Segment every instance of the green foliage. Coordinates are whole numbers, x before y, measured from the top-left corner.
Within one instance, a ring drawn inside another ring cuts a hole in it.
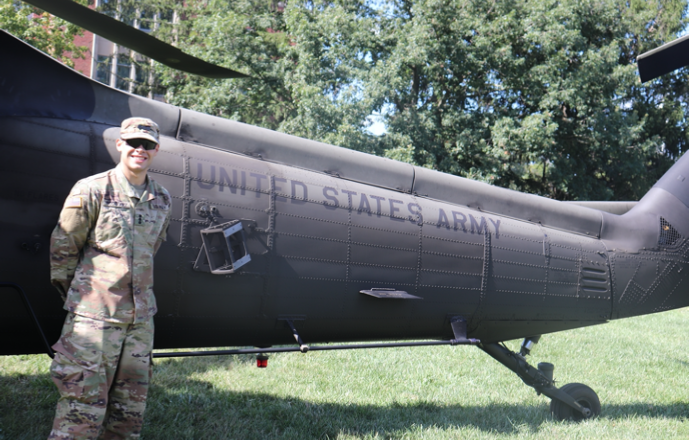
[[[160,66],[157,70],[161,86],[166,92],[166,100],[170,103],[213,115],[274,129],[278,129],[281,123],[295,113],[294,98],[284,79],[286,75],[285,68],[293,62],[284,58],[292,42],[285,30],[282,10],[276,3],[263,0],[244,0],[231,2],[218,0],[203,1],[193,0],[176,6],[179,15],[187,18],[174,25],[163,24],[156,33],[158,37],[170,41],[172,36],[184,42],[184,51],[210,62],[220,64],[247,74],[251,78],[238,80],[218,80],[199,77]]]
[[[0,0],[0,28],[23,40],[67,65],[74,68],[74,58],[84,58],[84,54],[88,48],[75,45],[74,40],[75,36],[82,34],[82,29],[70,23],[46,13],[40,9],[18,0]],[[88,0],[76,0],[80,3],[86,4]]]
[[[680,18],[688,11],[682,2],[580,1],[500,1],[496,2],[419,0],[385,2],[389,15],[383,18],[390,41],[372,72],[373,83],[365,83],[365,89],[388,105],[386,113],[390,135],[383,141],[395,150],[413,144],[416,152],[415,163],[443,171],[487,181],[495,184],[559,199],[638,199],[687,147],[687,68],[642,87],[636,74],[635,58],[639,53],[674,38],[684,26]]]
[[[297,99],[296,116],[282,125],[282,130],[292,134],[371,153],[380,153],[375,140],[363,130],[367,124],[367,118],[377,105],[368,96],[365,85],[373,61],[366,56],[371,47],[381,43],[375,31],[378,25],[378,15],[363,1],[339,1],[335,2],[313,2],[291,3],[286,11],[286,21],[290,33],[295,35],[290,54],[299,63],[290,71],[289,82]]]
[[[213,80],[189,75],[165,68],[159,69],[161,86],[167,90],[166,96],[169,102],[199,111],[351,148],[373,152],[371,136],[364,133],[362,123],[371,112],[374,104],[362,98],[361,82],[369,67],[367,63],[352,54],[375,39],[360,15],[368,10],[362,3],[346,1],[341,4],[290,4],[285,7],[280,3],[255,0],[246,0],[235,2],[220,1],[186,2],[186,16],[193,17],[183,23],[186,50],[208,61],[215,62],[246,73],[251,78],[238,80]],[[196,8],[192,15],[189,8]]]

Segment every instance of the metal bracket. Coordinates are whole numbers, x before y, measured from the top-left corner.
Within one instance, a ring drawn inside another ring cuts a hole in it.
[[[209,227],[200,231],[203,244],[194,264],[194,270],[208,271],[216,275],[223,275],[235,273],[238,269],[251,261],[251,257],[248,252],[246,244],[246,239],[242,221],[238,220],[234,220],[229,222],[214,226]]]
[[[457,316],[451,318],[450,322],[455,338],[450,341],[451,345],[466,344],[478,344],[481,342],[477,339],[467,338],[467,321],[461,317]]]

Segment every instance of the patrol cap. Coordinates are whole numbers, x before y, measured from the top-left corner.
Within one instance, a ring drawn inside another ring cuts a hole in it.
[[[159,144],[159,128],[157,124],[150,119],[141,117],[130,117],[121,122],[120,136],[123,140],[134,139],[146,139]]]

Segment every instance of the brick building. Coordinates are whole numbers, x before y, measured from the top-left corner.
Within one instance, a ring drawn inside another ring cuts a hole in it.
[[[76,36],[75,43],[79,46],[84,46],[88,48],[83,59],[74,59],[76,70],[93,79],[121,90],[134,94],[137,84],[153,84],[153,78],[150,67],[145,71],[140,66],[145,65],[151,66],[151,62],[146,58],[137,54],[133,54],[138,63],[132,63],[132,57],[128,48],[118,45],[104,38],[85,30],[82,36]],[[119,0],[96,0],[88,7],[95,8],[107,3],[112,10],[111,16],[119,20]],[[134,19],[131,25],[145,32],[151,31],[140,24],[140,20]],[[161,99],[161,95],[152,96],[149,92],[149,97]]]

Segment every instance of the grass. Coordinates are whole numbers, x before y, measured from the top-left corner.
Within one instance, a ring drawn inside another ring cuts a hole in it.
[[[688,438],[688,308],[544,336],[532,353],[532,365],[544,360],[556,364],[555,377],[560,383],[584,382],[597,392],[603,405],[600,418],[579,424],[553,421],[549,413],[549,401],[521,383],[517,377],[475,347],[406,348],[281,354],[271,356],[268,369],[256,369],[254,356],[157,359],[148,404],[143,439],[465,439],[561,439],[615,439]],[[46,439],[52,420],[57,393],[48,375],[49,359],[44,355],[0,357],[0,439]],[[516,350],[520,341],[508,343]]]

